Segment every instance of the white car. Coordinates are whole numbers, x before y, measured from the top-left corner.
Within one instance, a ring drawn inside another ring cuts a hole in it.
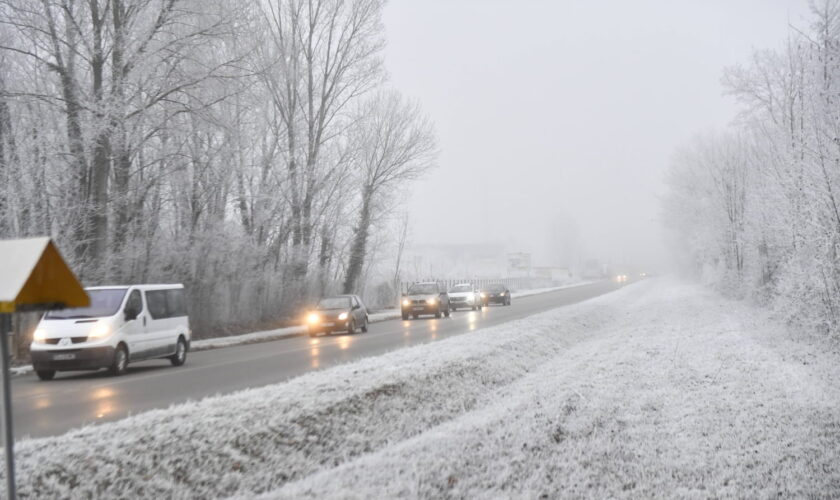
[[[174,366],[184,365],[191,337],[183,284],[165,285],[136,285],[86,288],[92,304],[88,307],[50,311],[43,317],[34,333],[30,351],[33,366],[40,380],[51,380],[58,371],[93,370],[108,367],[113,375],[124,374],[129,362],[160,358],[168,358]]]
[[[454,285],[448,292],[449,296],[451,309],[454,311],[460,308],[471,308],[471,310],[481,310],[483,306],[483,302],[481,298],[480,292],[474,285],[467,283]]]

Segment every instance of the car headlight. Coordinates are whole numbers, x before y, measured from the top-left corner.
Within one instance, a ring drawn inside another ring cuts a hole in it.
[[[310,313],[307,317],[307,322],[311,324],[314,324],[320,322],[320,315],[317,313],[312,312],[314,313]]]
[[[481,292],[483,293],[480,294],[481,298],[486,298],[487,294],[486,296],[486,293]]]
[[[499,294],[499,295],[503,297],[505,296],[506,292],[504,292],[504,291]]]
[[[405,306],[409,306],[411,304],[411,300],[409,299],[403,299],[402,301],[402,305]]]
[[[432,298],[427,299],[427,303],[431,305],[433,305],[437,303],[437,298],[432,297]]]
[[[342,320],[346,320],[348,318],[348,314],[347,312],[343,312],[339,314],[338,319],[344,321]]]
[[[39,328],[34,331],[33,336],[33,341],[37,342],[41,342],[45,340],[46,338],[46,330],[41,328]]]
[[[100,324],[93,327],[89,333],[87,338],[102,338],[106,337],[111,334],[111,327],[107,324]]]

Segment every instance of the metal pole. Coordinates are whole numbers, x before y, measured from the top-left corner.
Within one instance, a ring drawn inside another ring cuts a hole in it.
[[[9,345],[9,336],[11,333],[11,314],[0,314],[0,356],[2,356],[2,371],[4,418],[3,418],[5,442],[6,470],[7,496],[8,500],[16,500],[16,494],[14,458],[14,440],[12,416],[11,388],[10,383],[9,365],[10,361]]]

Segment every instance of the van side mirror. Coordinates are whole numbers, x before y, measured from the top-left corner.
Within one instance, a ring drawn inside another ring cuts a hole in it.
[[[361,306],[357,304],[351,307],[351,310],[357,310],[361,308]]]
[[[139,315],[139,311],[138,311],[134,309],[127,309],[124,311],[125,321],[131,321],[136,319]]]

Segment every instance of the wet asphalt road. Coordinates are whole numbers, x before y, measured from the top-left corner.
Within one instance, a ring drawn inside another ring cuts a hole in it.
[[[57,435],[88,423],[117,420],[129,415],[186,401],[284,381],[307,372],[413,345],[435,341],[521,318],[561,306],[577,302],[615,290],[619,285],[607,281],[516,299],[511,307],[491,306],[480,312],[457,311],[449,318],[387,321],[371,324],[368,333],[351,335],[338,334],[314,339],[303,337],[190,353],[185,366],[174,368],[167,360],[145,362],[130,366],[127,375],[113,378],[104,372],[60,372],[52,382],[40,382],[34,374],[16,377],[12,383],[15,432],[17,437],[39,437]]]

